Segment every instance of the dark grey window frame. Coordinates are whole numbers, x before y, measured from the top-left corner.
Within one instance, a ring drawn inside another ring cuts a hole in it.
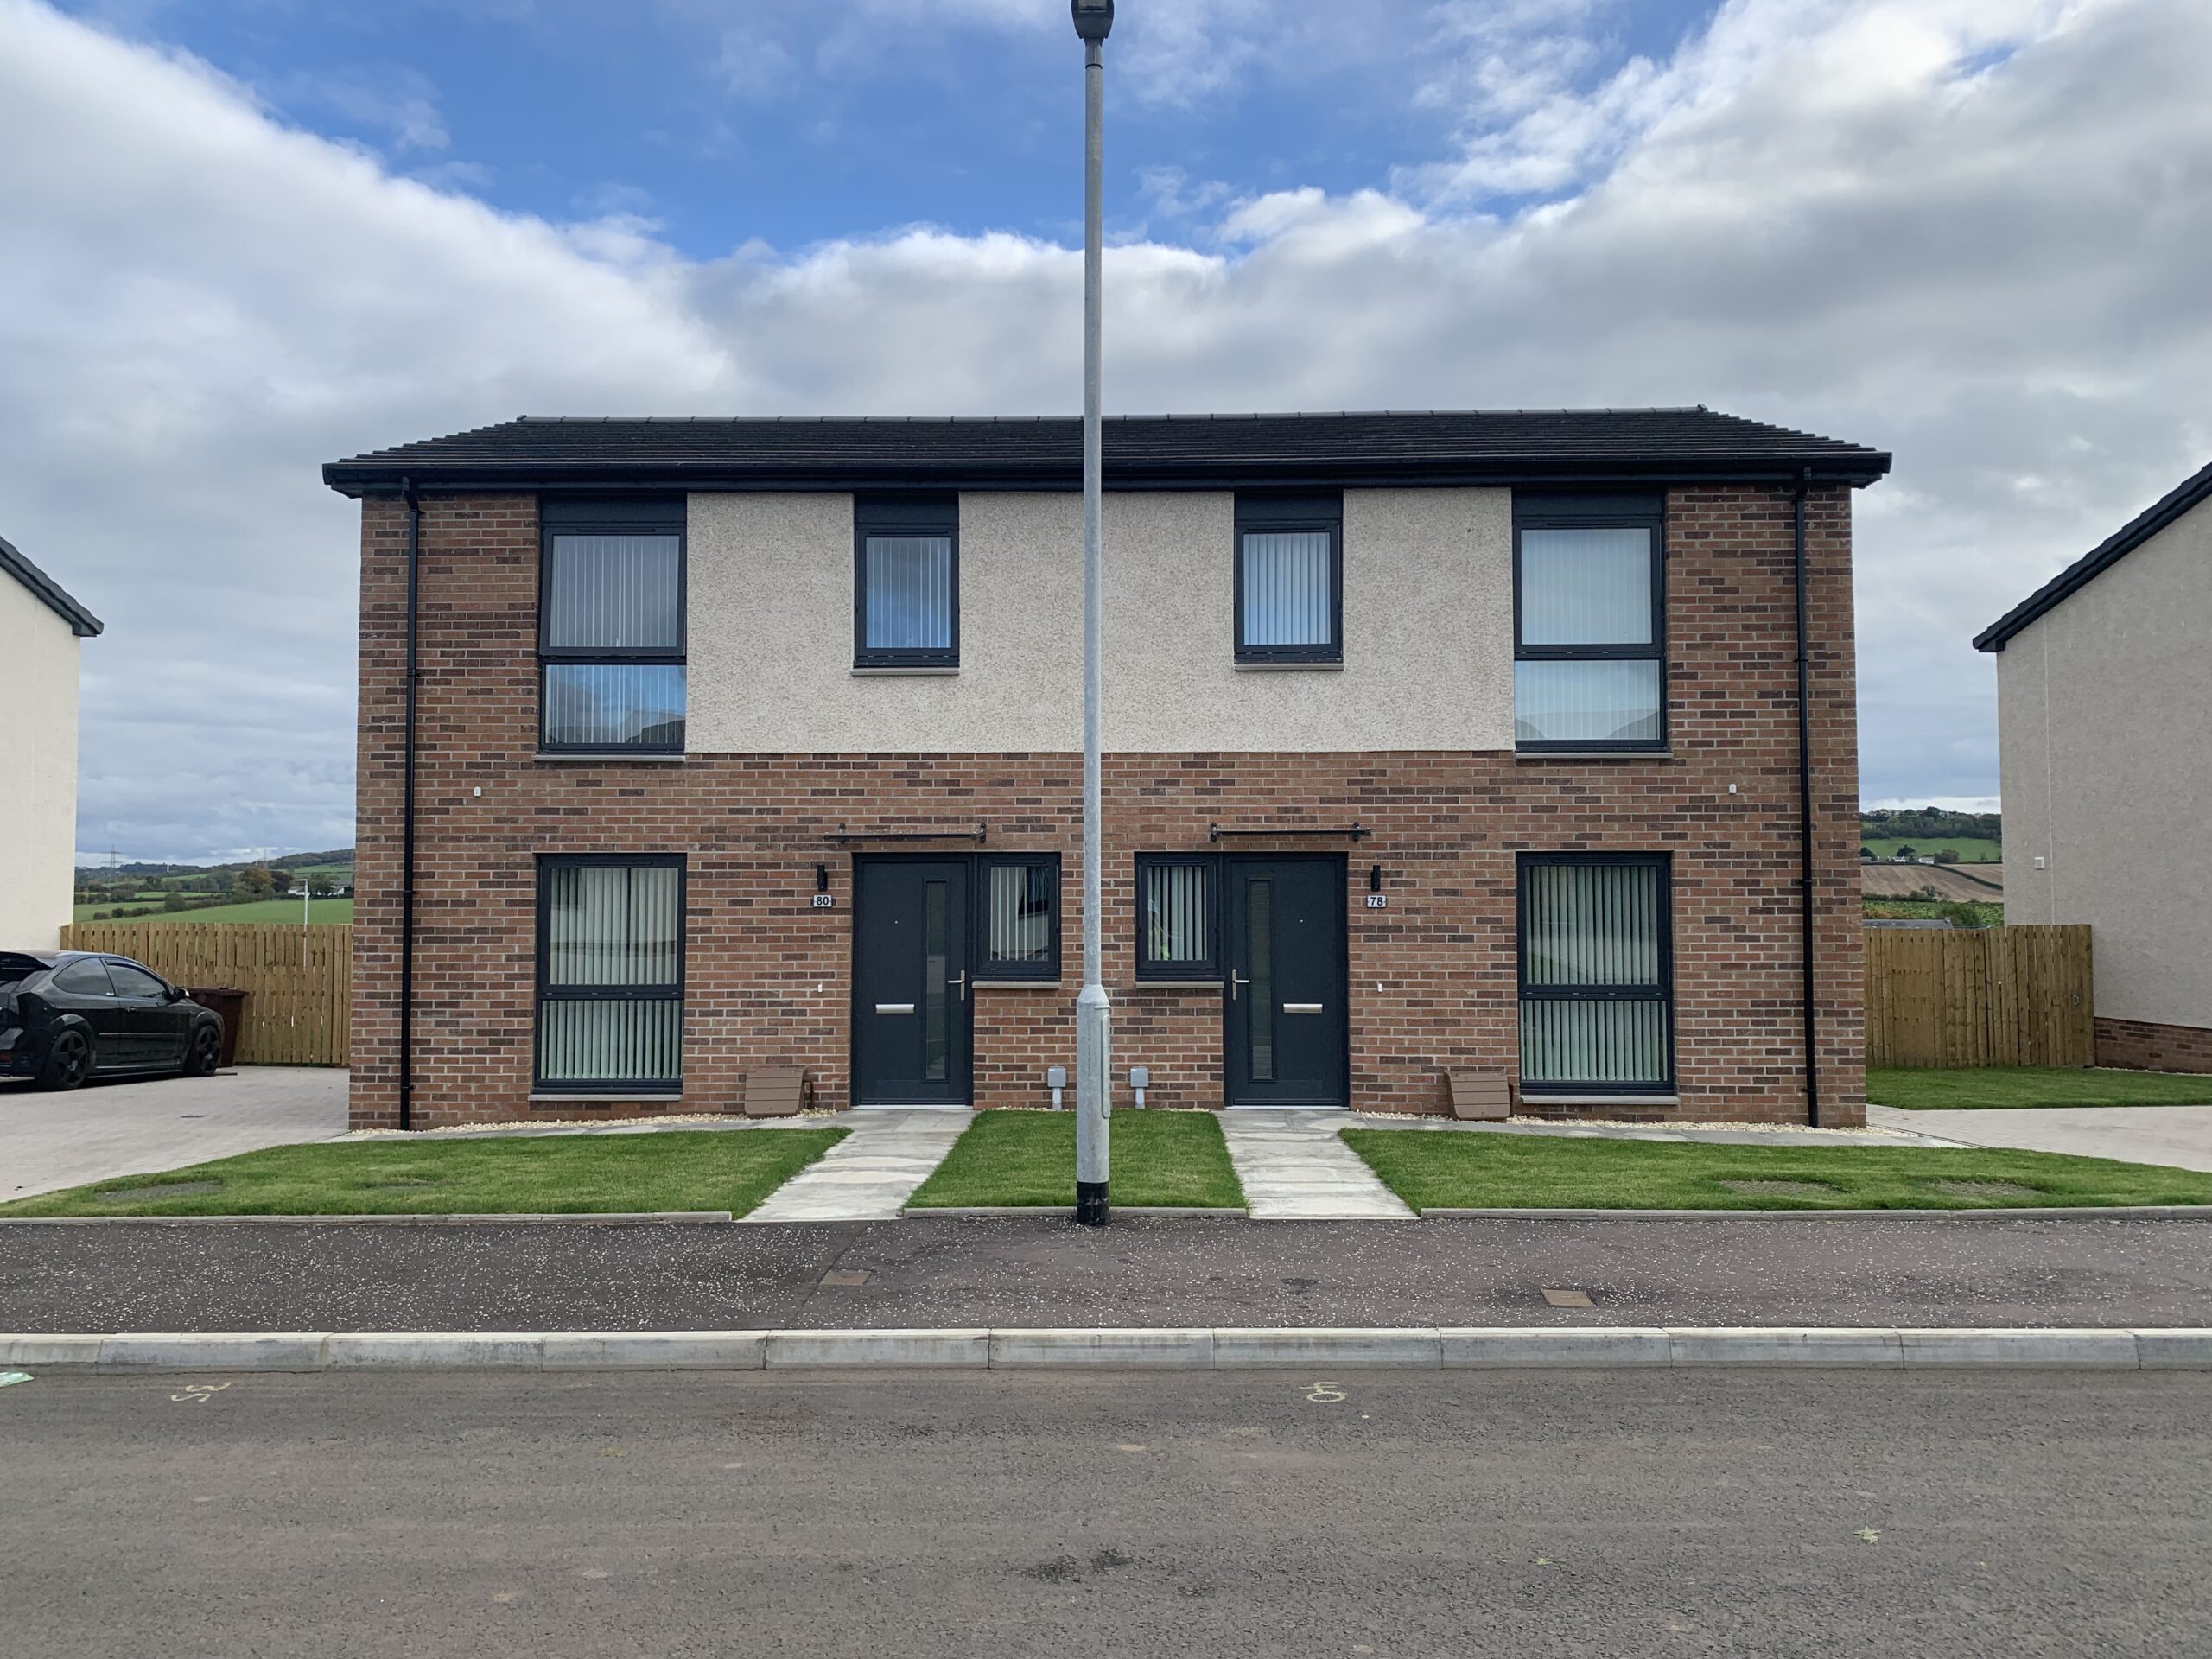
[[[854,497],[854,667],[861,669],[957,669],[961,629],[959,503],[957,495],[935,493]],[[867,633],[867,543],[872,536],[945,537],[950,541],[950,642],[945,648],[870,648]]]
[[[556,665],[671,665],[688,668],[687,650],[551,646],[547,640],[554,539],[563,534],[675,535],[678,551],[677,618],[679,629],[688,641],[688,540],[685,499],[664,497],[626,499],[541,499],[538,580],[537,706],[536,739],[539,753],[569,754],[680,754],[685,753],[689,723],[688,672],[685,703],[686,739],[672,743],[582,744],[561,742],[549,737],[546,723],[547,669]]]
[[[1344,564],[1343,496],[1341,492],[1285,495],[1239,492],[1235,498],[1232,560],[1233,581],[1233,630],[1235,661],[1240,664],[1341,664],[1344,659]],[[1325,645],[1257,645],[1248,644],[1245,636],[1245,537],[1251,532],[1325,532],[1330,537],[1331,639]]]
[[[1636,1001],[1661,1002],[1666,1009],[1666,1068],[1663,1080],[1654,1082],[1521,1080],[1522,1095],[1672,1095],[1676,1088],[1676,1002],[1673,949],[1674,878],[1672,854],[1599,852],[1523,852],[1516,856],[1516,1033],[1521,1003],[1531,1001]],[[1659,869],[1660,912],[1657,925],[1659,979],[1654,986],[1531,987],[1528,979],[1529,873],[1538,867],[1560,866],[1633,866]]]
[[[533,1093],[601,1095],[616,1091],[637,1095],[675,1096],[682,1091],[683,1039],[688,970],[688,859],[682,854],[598,854],[539,855],[536,861],[534,970],[531,1068]],[[552,986],[548,983],[550,899],[547,872],[561,868],[673,868],[678,872],[677,978],[673,985]],[[543,1008],[549,1001],[667,1001],[673,997],[678,1007],[677,1076],[672,1079],[546,1079],[543,1075]]]
[[[1605,751],[1632,753],[1665,751],[1669,741],[1667,649],[1665,496],[1656,492],[1548,493],[1515,492],[1512,565],[1515,658],[1519,661],[1649,660],[1658,663],[1657,733],[1652,739],[1630,741],[1522,740],[1516,737],[1516,750],[1525,753]],[[1645,528],[1650,532],[1653,638],[1647,645],[1527,645],[1522,639],[1522,535],[1527,529]]]
[[[1059,853],[998,852],[973,855],[974,872],[970,886],[975,938],[972,943],[973,974],[979,981],[1030,980],[1057,982],[1062,973],[1062,870]],[[1048,869],[1051,909],[1048,957],[1043,963],[1011,962],[994,958],[989,953],[989,872],[995,868],[1044,867]]]
[[[1219,853],[1137,853],[1135,862],[1134,927],[1135,976],[1138,981],[1218,979],[1223,974],[1223,858]],[[1151,958],[1145,895],[1147,871],[1163,866],[1198,867],[1208,871],[1208,938],[1211,953],[1208,958],[1158,962]]]

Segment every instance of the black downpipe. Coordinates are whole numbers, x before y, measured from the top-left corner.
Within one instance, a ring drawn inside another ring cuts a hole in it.
[[[1810,743],[1806,507],[1809,467],[1796,486],[1793,506],[1799,764],[1800,847],[1802,885],[1802,1022],[1805,1058],[1805,1106],[1807,1124],[1816,1128],[1820,1125],[1817,1066],[1815,955],[1815,901],[1812,769]]]
[[[419,666],[418,592],[420,575],[421,506],[410,477],[401,480],[401,491],[409,512],[406,597],[406,655],[404,701],[402,910],[400,932],[398,1035],[398,1127],[404,1131],[411,1128],[414,927],[416,907],[416,835],[417,690]]]

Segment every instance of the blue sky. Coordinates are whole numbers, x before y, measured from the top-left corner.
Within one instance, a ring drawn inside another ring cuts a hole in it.
[[[1079,56],[1063,0],[0,0],[0,530],[110,622],[85,652],[79,848],[194,860],[352,841],[357,515],[319,480],[325,460],[522,414],[1071,413],[1079,398]],[[1855,500],[1862,797],[1869,803],[1990,799],[1998,791],[1994,673],[1971,636],[2212,455],[2212,5],[2167,0],[1124,0],[1110,50],[1106,394],[1109,411],[1701,404],[1894,451],[1896,472]]]
[[[1062,2],[1020,0],[911,8],[932,15],[906,27],[868,4],[647,0],[620,7],[570,0],[311,4],[289,0],[150,0],[68,8],[139,37],[186,48],[250,87],[287,122],[375,150],[402,172],[463,188],[498,207],[554,220],[621,212],[652,220],[666,243],[695,258],[713,258],[755,238],[784,248],[918,220],[961,231],[1007,230],[1056,240],[1079,235],[1080,53]],[[1312,185],[1335,194],[1387,184],[1401,164],[1448,152],[1466,117],[1463,103],[1405,97],[1408,73],[1456,32],[1429,4],[1369,0],[1363,25],[1326,34],[1327,56],[1307,55],[1295,18],[1279,51],[1268,49],[1258,8],[1224,5],[1163,73],[1148,15],[1183,9],[1186,0],[1128,0],[1110,51],[1109,226],[1125,236],[1178,216],[1161,204],[1166,178],[1239,196]],[[1636,55],[1664,60],[1713,7],[1655,0],[1650,3],[1496,8],[1528,16],[1531,38],[1571,29],[1567,85],[1592,86]]]

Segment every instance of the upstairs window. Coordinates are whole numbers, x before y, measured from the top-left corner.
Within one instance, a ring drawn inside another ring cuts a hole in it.
[[[683,752],[686,702],[683,502],[545,502],[541,508],[541,747],[549,752]]]
[[[1665,855],[1522,855],[1519,859],[1519,946],[1521,1082],[1523,1092],[1662,1092],[1673,1086],[1670,863]]]
[[[1516,501],[1516,734],[1520,749],[1651,749],[1664,744],[1663,589],[1662,560],[1662,505],[1657,497],[1522,497]]]
[[[1342,497],[1336,495],[1300,497],[1239,495],[1236,504],[1235,658],[1242,664],[1337,664],[1342,662]]]
[[[957,498],[861,499],[855,500],[855,665],[860,668],[956,668],[958,663],[958,547]]]

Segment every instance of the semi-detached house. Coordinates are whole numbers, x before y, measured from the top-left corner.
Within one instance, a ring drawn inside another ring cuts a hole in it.
[[[1864,1111],[1850,505],[1887,454],[1700,409],[1117,418],[1104,426],[1104,925],[1116,1068],[1146,1067],[1153,1106],[1443,1110],[1452,1071],[1506,1073],[1526,1112],[1853,1123]],[[524,419],[334,462],[324,475],[363,509],[353,1120],[360,1126],[738,1109],[750,1075],[803,1068],[821,1105],[1044,1105],[1048,1066],[1072,1066],[1080,931],[1080,423],[1049,419]]]

